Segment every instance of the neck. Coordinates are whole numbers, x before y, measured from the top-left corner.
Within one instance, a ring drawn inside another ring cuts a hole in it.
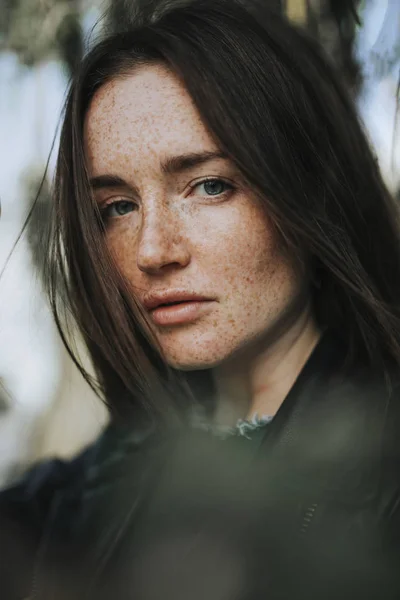
[[[215,419],[217,423],[232,425],[240,418],[251,418],[254,414],[270,416],[275,415],[294,383],[318,341],[320,337],[320,332],[308,308],[286,332],[273,342],[264,340],[259,341],[254,347],[248,349],[239,356],[233,358],[214,370],[214,378],[218,397]]]

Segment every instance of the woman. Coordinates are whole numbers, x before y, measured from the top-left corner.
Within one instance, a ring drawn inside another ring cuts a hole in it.
[[[106,38],[87,55],[67,99],[56,177],[47,279],[56,320],[67,344],[66,317],[72,314],[88,347],[96,373],[94,385],[109,404],[113,424],[100,441],[70,464],[41,465],[1,498],[4,546],[11,540],[27,565],[9,594],[30,593],[36,598],[56,584],[58,597],[79,597],[193,598],[398,598],[397,570],[399,518],[398,411],[400,259],[397,210],[384,184],[351,102],[316,44],[259,5],[255,13],[234,0],[196,0],[170,7],[128,31]]]

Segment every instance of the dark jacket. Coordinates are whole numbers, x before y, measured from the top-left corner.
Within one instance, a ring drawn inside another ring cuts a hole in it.
[[[248,439],[232,436],[225,440],[199,431],[137,434],[112,425],[95,444],[72,462],[51,461],[33,469],[22,482],[0,495],[0,581],[1,599],[42,598],[114,598],[118,600],[182,599],[232,600],[269,598],[394,600],[400,598],[400,488],[399,393],[395,375],[390,384],[363,368],[344,369],[345,347],[328,334],[318,344],[273,421]]]

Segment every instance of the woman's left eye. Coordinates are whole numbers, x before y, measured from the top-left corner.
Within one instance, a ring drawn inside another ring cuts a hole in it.
[[[207,196],[218,196],[227,192],[234,189],[233,186],[224,181],[220,179],[214,178],[216,179],[209,179],[205,181],[199,182],[198,184],[194,185],[194,189],[203,187],[204,191],[205,191]]]

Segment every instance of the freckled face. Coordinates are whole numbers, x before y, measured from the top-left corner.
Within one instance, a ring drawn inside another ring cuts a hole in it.
[[[299,286],[292,267],[280,252],[272,227],[234,164],[223,156],[178,165],[167,161],[172,157],[205,153],[219,153],[219,149],[202,122],[190,97],[180,81],[164,67],[152,65],[140,68],[128,77],[109,82],[96,93],[87,115],[85,125],[85,145],[90,177],[94,180],[95,195],[105,220],[107,244],[122,274],[131,285],[139,299],[143,300],[148,291],[184,290],[213,299],[191,321],[172,325],[154,324],[156,334],[171,366],[181,369],[199,369],[217,366],[272,328],[297,296]]]

